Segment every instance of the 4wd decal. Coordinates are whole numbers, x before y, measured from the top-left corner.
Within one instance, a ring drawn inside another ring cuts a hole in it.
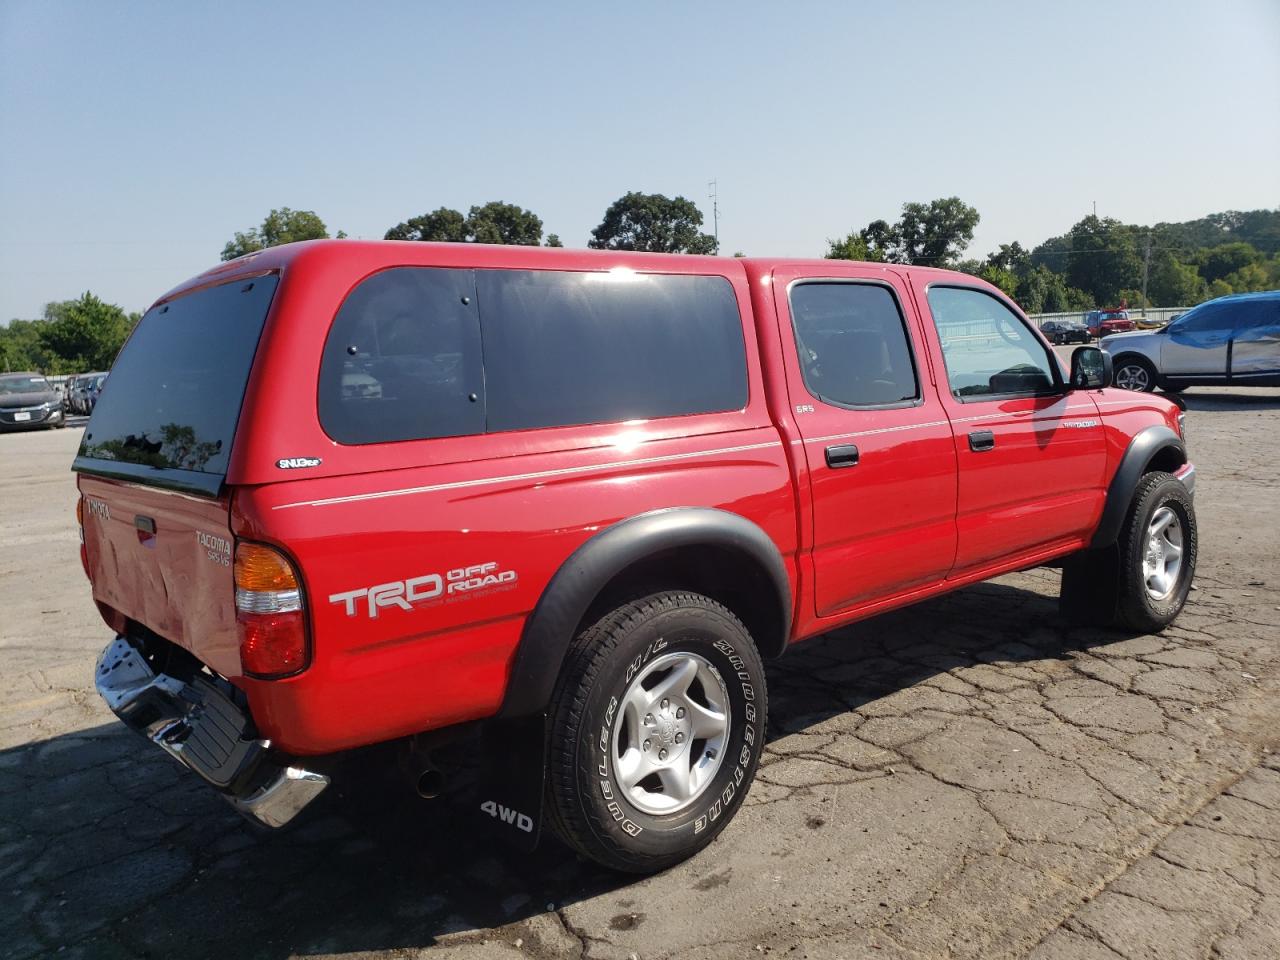
[[[343,605],[347,616],[355,616],[359,613],[362,599],[369,619],[377,619],[380,608],[397,607],[411,612],[415,605],[432,601],[447,602],[489,592],[498,587],[509,588],[517,582],[518,576],[514,570],[499,570],[496,561],[448,570],[445,574],[431,573],[401,581],[395,581],[333,594],[328,597],[330,603]]]

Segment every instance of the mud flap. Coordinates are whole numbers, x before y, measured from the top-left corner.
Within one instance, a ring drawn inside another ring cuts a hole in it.
[[[1082,551],[1067,558],[1063,563],[1059,606],[1061,614],[1070,623],[1081,626],[1109,627],[1114,624],[1118,610],[1120,587],[1120,560],[1118,544],[1106,547]]]
[[[508,842],[529,853],[537,846],[541,830],[545,771],[546,719],[544,713],[527,717],[486,720],[481,733],[482,756],[477,795],[478,808],[483,820]]]

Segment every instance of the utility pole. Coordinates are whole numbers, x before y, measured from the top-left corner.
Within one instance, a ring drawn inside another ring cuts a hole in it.
[[[715,239],[716,249],[717,255],[719,251],[718,230],[718,203],[717,180],[708,181],[709,196],[713,204],[713,235]]]
[[[1152,249],[1152,240],[1150,231],[1148,229],[1146,237],[1143,271],[1142,292],[1143,307],[1144,313],[1148,307],[1147,292],[1149,271]]]
[[[1097,213],[1097,209],[1096,200],[1092,201],[1093,216],[1096,218]]]

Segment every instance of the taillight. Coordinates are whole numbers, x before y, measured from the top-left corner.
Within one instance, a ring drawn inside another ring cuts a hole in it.
[[[239,628],[241,665],[246,674],[265,679],[276,678],[297,673],[306,667],[308,651],[303,597],[298,577],[291,563],[281,552],[258,543],[236,543],[234,568],[236,616]]]
[[[87,577],[89,576],[89,568],[83,523],[84,503],[84,499],[82,495],[77,497],[76,508],[75,512],[80,544],[79,549],[79,554],[83,569]]]

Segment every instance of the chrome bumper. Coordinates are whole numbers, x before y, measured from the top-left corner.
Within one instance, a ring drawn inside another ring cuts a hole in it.
[[[1189,494],[1194,498],[1196,486],[1196,470],[1194,464],[1188,462],[1173,474],[1174,476],[1181,481],[1186,488]]]
[[[125,724],[161,748],[221,792],[239,813],[267,827],[283,827],[329,785],[329,777],[297,767],[279,765],[270,755],[270,741],[255,738],[248,714],[207,677],[197,675],[189,681],[154,671],[131,641],[119,636],[100,655],[94,675],[97,690],[114,714]]]

